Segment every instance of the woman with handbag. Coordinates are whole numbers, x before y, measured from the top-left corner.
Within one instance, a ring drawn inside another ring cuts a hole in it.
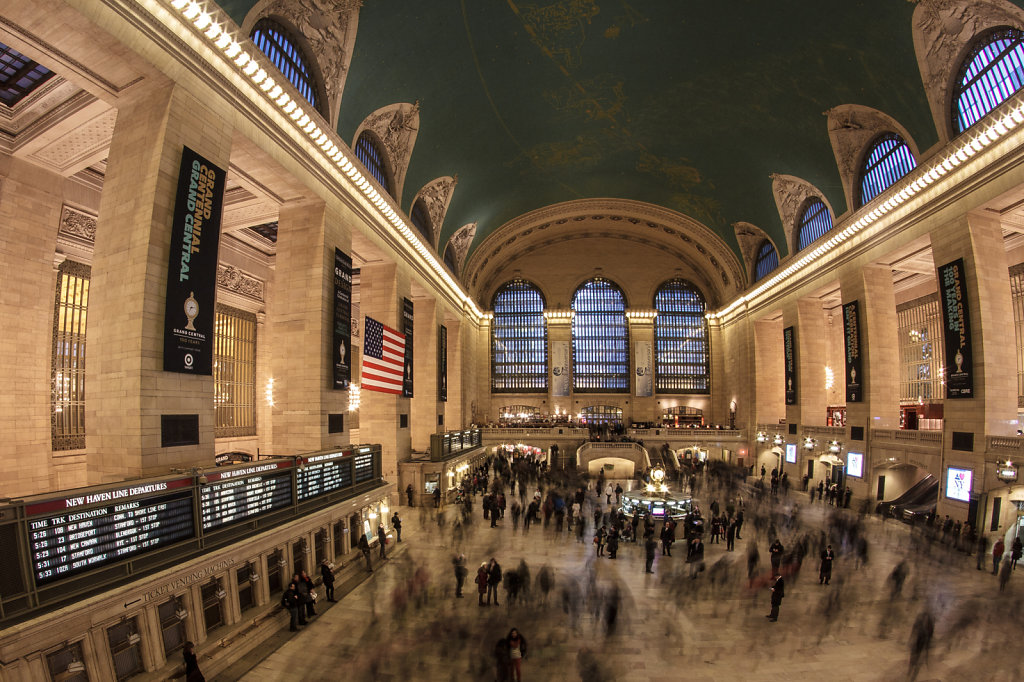
[[[316,615],[314,606],[317,595],[314,590],[314,585],[312,580],[304,569],[299,575],[300,583],[305,586],[305,594],[303,594],[303,599],[305,604],[306,616],[309,617]]]

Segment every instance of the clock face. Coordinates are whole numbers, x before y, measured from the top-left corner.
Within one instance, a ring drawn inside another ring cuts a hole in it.
[[[187,316],[194,318],[198,313],[198,302],[194,299],[190,298],[186,300],[184,308]]]

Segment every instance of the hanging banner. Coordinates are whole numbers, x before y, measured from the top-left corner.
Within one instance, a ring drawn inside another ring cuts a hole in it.
[[[653,395],[652,347],[651,341],[637,341],[635,347],[635,356],[636,390],[635,395],[638,397],[649,397]]]
[[[334,297],[332,363],[334,368],[333,379],[333,390],[347,390],[351,379],[351,359],[352,277],[352,258],[336,247],[334,270]]]
[[[443,325],[438,328],[438,358],[437,362],[438,372],[438,380],[437,378],[439,399],[442,403],[447,401],[447,347],[448,343],[447,338],[447,328]]]
[[[861,382],[863,377],[859,345],[860,341],[859,324],[859,302],[855,300],[843,305],[843,321],[844,333],[846,402],[862,402]]]
[[[796,379],[794,339],[795,330],[792,326],[784,329],[784,335],[785,403],[787,405],[795,405],[797,400]]]
[[[551,343],[551,388],[553,397],[568,397],[570,393],[570,354],[568,341],[557,341]]]
[[[942,311],[945,348],[946,398],[973,398],[972,352],[971,348],[968,303],[964,278],[964,264],[961,258],[938,268],[938,279],[940,306]]]
[[[166,291],[163,370],[200,375],[212,375],[216,286],[219,237],[226,173],[190,149],[183,147],[171,234],[171,246]]]
[[[413,314],[414,308],[413,303],[410,299],[403,298],[403,330],[405,337],[404,371],[402,397],[413,398]]]

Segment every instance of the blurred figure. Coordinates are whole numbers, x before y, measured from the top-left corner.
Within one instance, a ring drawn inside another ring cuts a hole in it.
[[[934,620],[931,614],[926,610],[919,614],[913,626],[909,643],[910,653],[908,677],[911,681],[915,680],[922,666],[926,661],[934,630]]]
[[[509,633],[506,639],[508,644],[510,661],[510,679],[516,682],[522,682],[522,673],[521,668],[522,660],[526,658],[527,653],[526,640],[521,636],[516,628],[512,628]]]
[[[458,598],[463,598],[463,585],[468,572],[465,564],[466,562],[465,554],[458,554],[453,560],[454,573],[456,581],[456,592],[455,596]]]
[[[997,575],[999,564],[1005,551],[1005,544],[1002,538],[1000,537],[993,546],[992,557],[992,575]]]

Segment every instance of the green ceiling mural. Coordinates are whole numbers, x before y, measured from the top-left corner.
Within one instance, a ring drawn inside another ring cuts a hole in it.
[[[406,210],[418,189],[437,176],[458,174],[459,180],[442,232],[442,243],[464,223],[478,221],[476,245],[493,229],[525,212],[565,200],[592,197],[616,197],[646,201],[685,213],[707,224],[735,247],[732,222],[749,221],[770,232],[783,249],[783,233],[771,190],[770,172],[798,175],[819,187],[840,214],[846,207],[822,112],[839,104],[854,103],[877,108],[903,123],[923,151],[937,140],[917,66],[911,32],[912,3],[905,0],[869,0],[823,3],[819,0],[692,2],[673,0],[543,0],[531,3],[508,0],[439,0],[400,3],[366,0],[360,12],[355,49],[342,101],[339,131],[346,142],[369,112],[395,102],[420,102],[420,128],[400,205]],[[240,24],[252,0],[226,0],[222,4]]]

